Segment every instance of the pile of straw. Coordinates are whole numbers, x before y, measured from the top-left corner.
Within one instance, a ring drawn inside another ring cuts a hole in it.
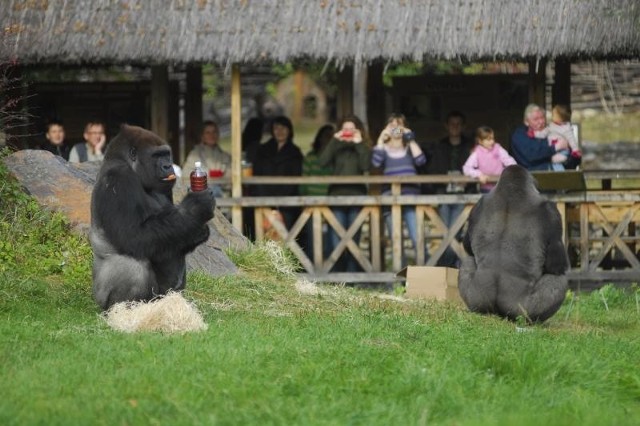
[[[207,330],[207,325],[195,305],[187,300],[179,292],[170,292],[165,296],[156,298],[148,302],[124,302],[113,305],[109,310],[105,312],[103,317],[109,326],[116,330],[128,333],[143,332],[183,333],[185,332]]]

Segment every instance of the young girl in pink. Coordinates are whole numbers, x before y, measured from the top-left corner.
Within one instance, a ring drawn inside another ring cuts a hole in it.
[[[463,166],[463,173],[467,176],[477,178],[480,183],[480,193],[488,193],[495,185],[495,183],[489,183],[488,180],[491,176],[499,176],[506,167],[510,165],[516,164],[515,159],[509,155],[505,149],[499,144],[495,142],[494,133],[490,127],[482,126],[476,130],[476,145],[473,151]]]

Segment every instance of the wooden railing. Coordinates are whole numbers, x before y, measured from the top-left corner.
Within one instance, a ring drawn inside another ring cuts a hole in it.
[[[381,217],[383,208],[390,208],[392,220],[392,236],[402,235],[401,206],[416,206],[418,238],[412,264],[435,265],[448,247],[463,257],[465,251],[456,237],[465,226],[470,210],[482,195],[476,194],[415,195],[400,195],[400,186],[404,183],[477,183],[472,179],[462,176],[438,175],[404,177],[364,176],[335,177],[331,176],[297,177],[252,177],[243,179],[243,185],[284,184],[367,183],[372,189],[381,184],[391,184],[391,195],[262,197],[220,198],[217,205],[224,209],[253,208],[256,226],[256,239],[263,238],[262,221],[269,221],[284,244],[295,254],[308,277],[317,281],[342,282],[387,282],[396,280],[395,273],[402,268],[402,238],[385,239],[385,227]],[[547,194],[548,198],[556,203],[563,218],[565,241],[571,262],[570,279],[586,281],[640,281],[640,263],[638,256],[640,237],[636,231],[640,218],[640,190],[611,189],[611,182],[623,181],[640,183],[640,171],[599,171],[583,173],[590,187],[607,188],[575,192]],[[348,249],[364,272],[360,273],[330,273],[339,256]],[[273,220],[272,208],[299,207],[302,212],[291,229],[286,229],[280,222]],[[357,206],[361,210],[355,221],[345,230],[331,211],[332,206]],[[440,204],[465,204],[464,209],[455,222],[448,228],[437,213]],[[325,259],[322,249],[322,232],[323,224],[338,233],[342,240]],[[296,240],[307,225],[312,227],[313,258],[309,258]],[[358,229],[364,234],[359,244],[353,239]],[[217,180],[223,184],[229,181]]]

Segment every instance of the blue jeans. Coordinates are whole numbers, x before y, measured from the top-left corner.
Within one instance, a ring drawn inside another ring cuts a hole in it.
[[[439,215],[447,227],[450,228],[451,226],[462,212],[464,208],[464,204],[441,204],[438,208]],[[457,254],[448,246],[446,250],[437,262],[438,266],[458,267],[459,261]],[[461,231],[455,236],[458,240],[461,236]]]
[[[402,211],[401,216],[403,221],[407,227],[410,239],[411,239],[413,248],[416,249],[417,235],[417,223],[416,208],[412,206],[402,206]],[[383,213],[384,218],[390,238],[393,239],[394,237],[392,233],[392,218],[391,211],[388,207]],[[403,263],[406,263],[404,256],[404,249],[403,252]],[[400,237],[402,238],[402,234]]]
[[[346,247],[345,249],[331,271],[335,272],[360,272],[364,270]],[[334,206],[331,209],[338,222],[347,230],[349,227],[355,220],[360,211],[360,207],[354,207]],[[341,240],[341,239],[332,227],[330,231],[331,252],[337,247]],[[352,240],[357,244],[359,243],[360,235],[360,230],[357,231]]]

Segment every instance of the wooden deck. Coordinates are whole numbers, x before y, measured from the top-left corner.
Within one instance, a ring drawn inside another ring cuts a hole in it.
[[[270,221],[283,242],[295,255],[304,269],[304,276],[319,282],[389,282],[398,280],[394,274],[402,268],[402,241],[399,237],[391,240],[387,237],[382,215],[383,208],[388,207],[391,211],[394,235],[402,235],[401,206],[414,204],[417,208],[418,228],[417,250],[410,255],[411,264],[435,265],[448,247],[461,256],[465,255],[462,245],[455,237],[465,226],[470,210],[480,198],[480,194],[430,195],[405,196],[399,195],[401,183],[470,183],[475,181],[463,176],[431,175],[393,178],[380,176],[324,177],[255,177],[243,179],[242,185],[280,184],[367,183],[373,194],[382,182],[392,184],[392,195],[341,196],[253,197],[220,198],[217,206],[231,211],[234,218],[242,217],[241,209],[254,208],[255,223],[262,224],[264,220]],[[640,236],[637,231],[640,220],[640,170],[583,172],[588,190],[557,190],[546,196],[557,204],[564,222],[564,238],[571,263],[569,276],[572,281],[587,284],[591,282],[640,282]],[[300,207],[302,212],[292,229],[285,229],[280,222],[272,221],[272,208]],[[342,253],[350,251],[365,272],[359,273],[331,273],[331,269]],[[331,206],[356,206],[360,208],[359,216],[348,229],[344,229],[332,214]],[[449,229],[438,215],[439,204],[465,204],[465,209]],[[335,230],[341,238],[340,244],[326,257],[322,256],[322,226]],[[314,256],[310,259],[296,239],[308,225],[313,229]],[[565,178],[575,180],[575,176],[556,171],[558,182]],[[360,228],[362,233],[360,244],[356,243],[353,238]],[[256,239],[264,238],[261,226],[256,228]],[[234,226],[242,228],[236,219]],[[424,251],[428,246],[429,256]]]

